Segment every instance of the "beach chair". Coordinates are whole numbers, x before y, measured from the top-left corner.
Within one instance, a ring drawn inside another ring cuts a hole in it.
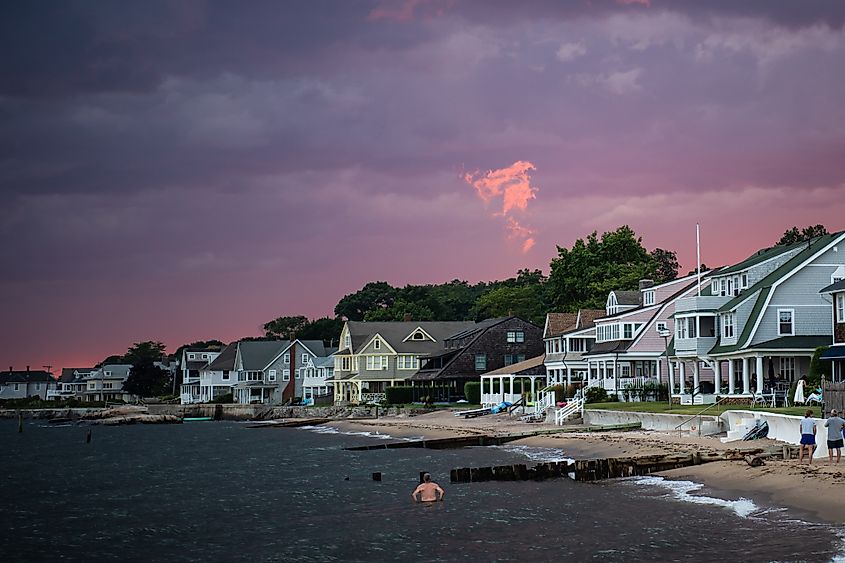
[[[814,403],[820,406],[823,402],[823,393],[821,388],[817,388],[815,392],[811,393],[807,398],[805,404],[810,405]]]

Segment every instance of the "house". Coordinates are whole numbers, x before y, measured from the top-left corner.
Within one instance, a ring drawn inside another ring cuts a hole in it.
[[[302,389],[301,396],[304,401],[313,404],[313,402],[322,398],[329,398],[331,401],[332,391],[332,384],[329,382],[333,379],[334,369],[334,358],[330,355],[325,357],[314,357],[309,359],[305,369],[305,374],[302,380]]]
[[[431,386],[434,400],[449,400],[464,396],[464,384],[469,381],[479,381],[482,374],[519,363],[543,355],[543,329],[516,316],[500,318],[484,320],[444,339],[442,350],[421,359],[420,369],[409,378],[416,385]],[[443,387],[448,390],[444,394]]]
[[[181,373],[180,400],[181,404],[188,404],[199,402],[200,398],[200,371],[204,369],[220,355],[221,351],[218,347],[212,347],[194,348],[188,347],[183,349],[179,367]]]
[[[833,330],[833,311],[828,294],[819,292],[845,277],[845,231],[822,236],[800,243],[763,249],[740,263],[718,270],[708,276],[709,283],[700,293],[677,300],[675,317],[675,336],[670,354],[680,369],[679,380],[685,380],[685,366],[689,365],[694,373],[690,393],[680,392],[681,400],[700,396],[706,402],[713,402],[720,397],[726,398],[726,402],[747,403],[764,396],[784,398],[790,383],[808,372],[810,361],[817,347],[830,344]],[[713,376],[706,387],[702,384],[701,372],[706,368]]]
[[[831,305],[833,310],[832,319],[832,344],[829,349],[822,353],[821,357],[822,361],[832,361],[831,373],[833,382],[845,382],[845,273],[835,272],[833,276],[834,282],[819,292],[831,296]]]
[[[128,364],[106,364],[87,374],[84,379],[86,386],[82,394],[84,400],[88,402],[111,401],[119,401],[129,402],[135,398],[123,390],[123,385],[131,372],[132,366]]]
[[[481,393],[480,399],[482,407],[490,407],[505,402],[517,404],[519,400],[525,398],[526,404],[533,403],[546,386],[547,372],[544,362],[546,358],[544,354],[499,368],[480,375]]]
[[[573,313],[547,313],[543,334],[545,349],[544,363],[547,375],[547,385],[564,384],[572,384],[573,380],[578,381],[586,380],[588,366],[584,354],[592,350],[595,340],[595,319],[606,315],[606,311],[601,309],[583,309]]]
[[[198,392],[196,397],[198,402],[210,402],[224,395],[233,394],[234,386],[237,381],[237,373],[235,369],[235,361],[238,345],[238,341],[228,345],[212,360],[204,367],[199,370]]]
[[[86,378],[98,368],[63,368],[60,376],[57,382],[57,389],[48,394],[48,399],[82,399],[87,386]]]
[[[0,372],[0,399],[20,399],[37,396],[45,400],[51,391],[55,391],[58,383],[51,373],[43,370],[31,370],[28,365],[25,371],[15,370],[11,366],[7,372]]]
[[[328,392],[326,376],[332,377],[334,360],[330,357],[338,348],[326,348],[322,340],[309,340],[303,341],[296,338],[284,352],[284,360],[293,375],[292,384],[285,384],[283,379],[284,388],[282,394],[283,402],[299,399],[300,400],[306,397],[306,380],[307,378],[308,395],[312,398],[316,395],[324,395]],[[308,375],[309,365],[314,369],[312,376]],[[316,364],[320,364],[321,368],[317,369]],[[332,367],[327,366],[330,362]]]
[[[237,381],[233,386],[234,402],[245,404],[261,403],[272,404],[279,404],[282,398],[280,384],[283,380],[290,381],[291,374],[289,357],[285,358],[284,353],[290,346],[290,341],[240,341],[237,345],[233,367],[237,374]]]
[[[412,375],[420,369],[420,358],[439,355],[445,349],[445,339],[470,329],[477,324],[471,321],[405,321],[381,322],[347,321],[341,331],[340,342],[341,349],[334,353],[334,377],[330,382],[333,386],[335,404],[343,404],[385,400],[386,387],[401,384],[408,384]],[[481,372],[489,370],[485,367]]]
[[[596,344],[583,356],[587,364],[588,382],[601,386],[610,393],[622,397],[626,388],[630,386],[643,386],[647,382],[668,381],[671,370],[666,364],[664,357],[668,348],[676,302],[683,297],[694,293],[699,284],[696,276],[688,276],[656,285],[650,280],[640,280],[639,298],[634,299],[629,292],[612,292],[607,301],[605,315],[595,320]],[[625,296],[626,306],[619,306],[619,294]],[[635,307],[630,306],[635,301],[640,304]]]

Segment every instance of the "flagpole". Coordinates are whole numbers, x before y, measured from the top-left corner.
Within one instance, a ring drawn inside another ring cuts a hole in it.
[[[700,246],[700,228],[698,222],[696,225],[696,240],[697,262],[697,278],[698,296],[701,296],[701,269]]]

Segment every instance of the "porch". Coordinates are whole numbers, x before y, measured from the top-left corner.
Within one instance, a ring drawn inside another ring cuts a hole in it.
[[[524,396],[527,404],[533,404],[539,395],[539,391],[546,387],[546,375],[503,375],[483,374],[481,378],[481,405],[487,407],[496,405],[503,402],[515,403]]]

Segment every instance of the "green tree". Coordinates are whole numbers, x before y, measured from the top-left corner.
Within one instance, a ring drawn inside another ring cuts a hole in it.
[[[134,364],[129,376],[123,385],[124,390],[132,394],[142,397],[150,397],[166,395],[170,392],[172,383],[170,373],[166,370],[162,369],[151,362],[143,361],[145,362],[135,366]]]
[[[379,308],[389,308],[393,303],[396,296],[397,290],[386,282],[380,281],[368,283],[360,290],[352,294],[345,295],[338,303],[335,308],[335,314],[348,320],[357,321],[364,320],[364,317],[367,312]]]
[[[266,337],[282,339],[292,339],[298,337],[303,327],[307,325],[309,321],[305,316],[299,315],[297,316],[285,316],[277,318],[264,324],[263,327]]]
[[[820,359],[821,354],[828,350],[829,346],[822,346],[817,348],[816,348],[810,362],[809,373],[807,380],[808,384],[811,388],[811,390],[820,385],[820,382],[823,377],[830,381],[832,374],[832,362]]]
[[[539,325],[544,323],[547,308],[544,304],[543,297],[543,285],[527,285],[515,287],[502,286],[491,290],[479,297],[473,307],[475,320],[480,320],[515,315]]]
[[[106,358],[94,367],[102,367],[103,365],[116,364],[120,364],[124,363],[123,360],[124,356],[120,355],[111,355]]]
[[[808,226],[800,230],[795,226],[786,230],[781,238],[775,245],[789,245],[809,240],[821,236],[829,234],[826,228],[821,224],[814,225]]]
[[[368,311],[365,315],[364,320],[369,321],[401,321],[407,318],[416,321],[429,321],[434,320],[435,314],[431,309],[424,305],[416,303],[408,302],[401,298],[396,300],[393,304],[385,308],[378,308]]]
[[[701,265],[700,263],[700,270],[703,275],[705,272],[710,270],[710,269],[706,264],[702,263]],[[695,269],[691,269],[686,275],[687,276],[695,275],[699,272]]]
[[[303,340],[322,340],[328,346],[332,346],[337,345],[341,331],[343,327],[343,320],[339,318],[333,318],[325,317],[310,321],[303,326],[297,336]]]
[[[642,241],[629,226],[623,225],[614,231],[604,232],[600,239],[595,231],[585,239],[577,239],[571,250],[558,246],[558,257],[552,260],[548,282],[549,300],[554,309],[560,311],[575,311],[580,308],[600,308],[604,306],[609,292],[613,290],[636,290],[640,279],[656,279],[657,266],[655,260],[642,245]]]
[[[659,284],[677,279],[679,265],[676,252],[655,248],[650,254],[656,265],[655,276],[655,282]]]
[[[163,361],[166,357],[165,351],[166,347],[163,343],[156,341],[145,341],[147,342],[134,343],[123,357],[123,363],[130,364],[134,367],[147,364],[152,365],[154,362]]]

